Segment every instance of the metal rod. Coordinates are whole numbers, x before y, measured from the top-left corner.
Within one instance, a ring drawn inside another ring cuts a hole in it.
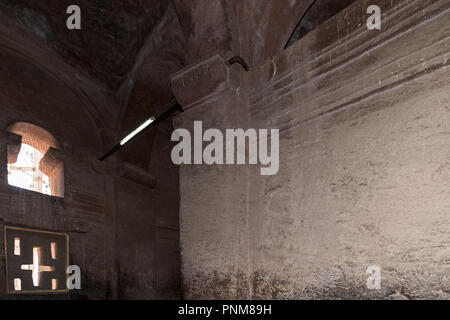
[[[290,42],[293,37],[294,36],[297,29],[300,25],[305,17],[310,11],[315,4],[316,4],[317,0],[313,0],[309,5],[305,12],[304,12],[296,26],[293,31],[287,42],[284,46],[284,50],[288,48],[290,44]]]
[[[240,65],[244,68],[245,71],[249,71],[249,67],[245,61],[240,57],[239,56],[235,56],[228,60],[228,64],[231,65],[236,64],[236,63]]]

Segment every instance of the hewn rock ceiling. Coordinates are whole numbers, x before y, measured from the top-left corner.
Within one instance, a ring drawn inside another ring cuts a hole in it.
[[[186,39],[186,60],[191,63],[202,57],[218,51],[226,55],[238,55],[242,57],[252,66],[257,65],[276,53],[285,46],[300,19],[314,0],[220,0],[208,1],[186,0],[174,0],[177,11]]]
[[[31,0],[0,0],[0,10],[7,14],[42,38],[48,40],[48,45],[55,49],[68,63],[77,67],[81,67],[113,88],[118,87],[132,66],[139,51],[148,35],[164,13],[171,0]],[[66,27],[66,20],[68,16],[66,12],[67,6],[77,3],[82,9],[82,29],[78,31],[69,31]]]
[[[333,16],[344,9],[356,0],[344,0],[334,1],[316,0],[312,6],[308,10],[301,21],[297,26],[292,36],[289,40],[288,46],[293,44],[296,41],[303,37],[308,33]]]
[[[151,114],[158,111],[171,99],[170,76],[185,66],[219,52],[226,58],[241,56],[252,68],[282,50],[288,42],[293,43],[355,0],[150,0],[0,0],[0,11],[9,16],[11,20],[31,31],[61,57],[63,61],[81,72],[101,81],[118,101],[117,107],[109,109],[115,120],[110,125],[117,130],[118,137],[128,133]],[[149,132],[134,149],[129,147],[123,158],[145,168],[149,161],[150,154],[142,152],[142,146],[146,144],[150,150],[154,132]],[[82,13],[82,30],[71,31],[66,28],[67,7],[73,4],[80,6]]]
[[[185,43],[184,52],[177,53],[184,59],[184,64],[190,64],[218,51],[227,57],[238,55],[243,57],[250,66],[255,66],[283,49],[287,43],[291,44],[354,1],[315,0],[76,0],[0,0],[0,9],[11,17],[18,23],[33,31],[38,36],[46,40],[48,45],[52,48],[69,64],[85,71],[104,82],[111,89],[118,90],[135,64],[139,52],[145,45],[145,40],[152,33],[164,38],[173,36],[173,30],[151,32],[161,23],[161,19],[171,3],[174,5],[176,18],[180,22],[175,27],[179,29],[174,33],[181,33]],[[71,31],[66,28],[67,7],[73,4],[79,5],[82,10],[82,30]],[[170,41],[157,41],[162,44],[172,46]],[[174,48],[179,49],[177,44]]]

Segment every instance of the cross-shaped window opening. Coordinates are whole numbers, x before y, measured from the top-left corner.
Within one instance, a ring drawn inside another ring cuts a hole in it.
[[[33,263],[31,264],[25,264],[21,266],[22,271],[23,270],[27,270],[32,271],[32,275],[33,285],[36,287],[38,287],[40,283],[40,279],[42,271],[43,272],[51,272],[55,270],[54,267],[41,265],[41,248],[39,247],[33,247]]]

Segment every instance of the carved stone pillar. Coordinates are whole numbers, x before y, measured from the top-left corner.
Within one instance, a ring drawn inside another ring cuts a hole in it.
[[[183,164],[180,168],[180,228],[183,284],[185,298],[245,298],[249,296],[248,287],[247,195],[248,165],[227,165]],[[203,132],[210,128],[220,129],[224,135],[226,129],[234,129],[241,128],[245,130],[248,125],[246,100],[242,97],[239,85],[241,72],[240,66],[229,66],[221,56],[215,55],[174,75],[172,81],[173,93],[185,111],[175,119],[175,128],[183,128],[188,130],[192,137],[192,150],[194,146],[194,121],[202,121]]]

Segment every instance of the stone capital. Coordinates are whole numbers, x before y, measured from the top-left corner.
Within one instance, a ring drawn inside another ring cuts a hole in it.
[[[225,59],[219,55],[214,55],[196,64],[189,66],[175,74],[171,77],[172,91],[175,97],[185,111],[201,103],[230,89],[236,88],[238,82],[237,77],[238,73],[235,69],[230,67]]]

